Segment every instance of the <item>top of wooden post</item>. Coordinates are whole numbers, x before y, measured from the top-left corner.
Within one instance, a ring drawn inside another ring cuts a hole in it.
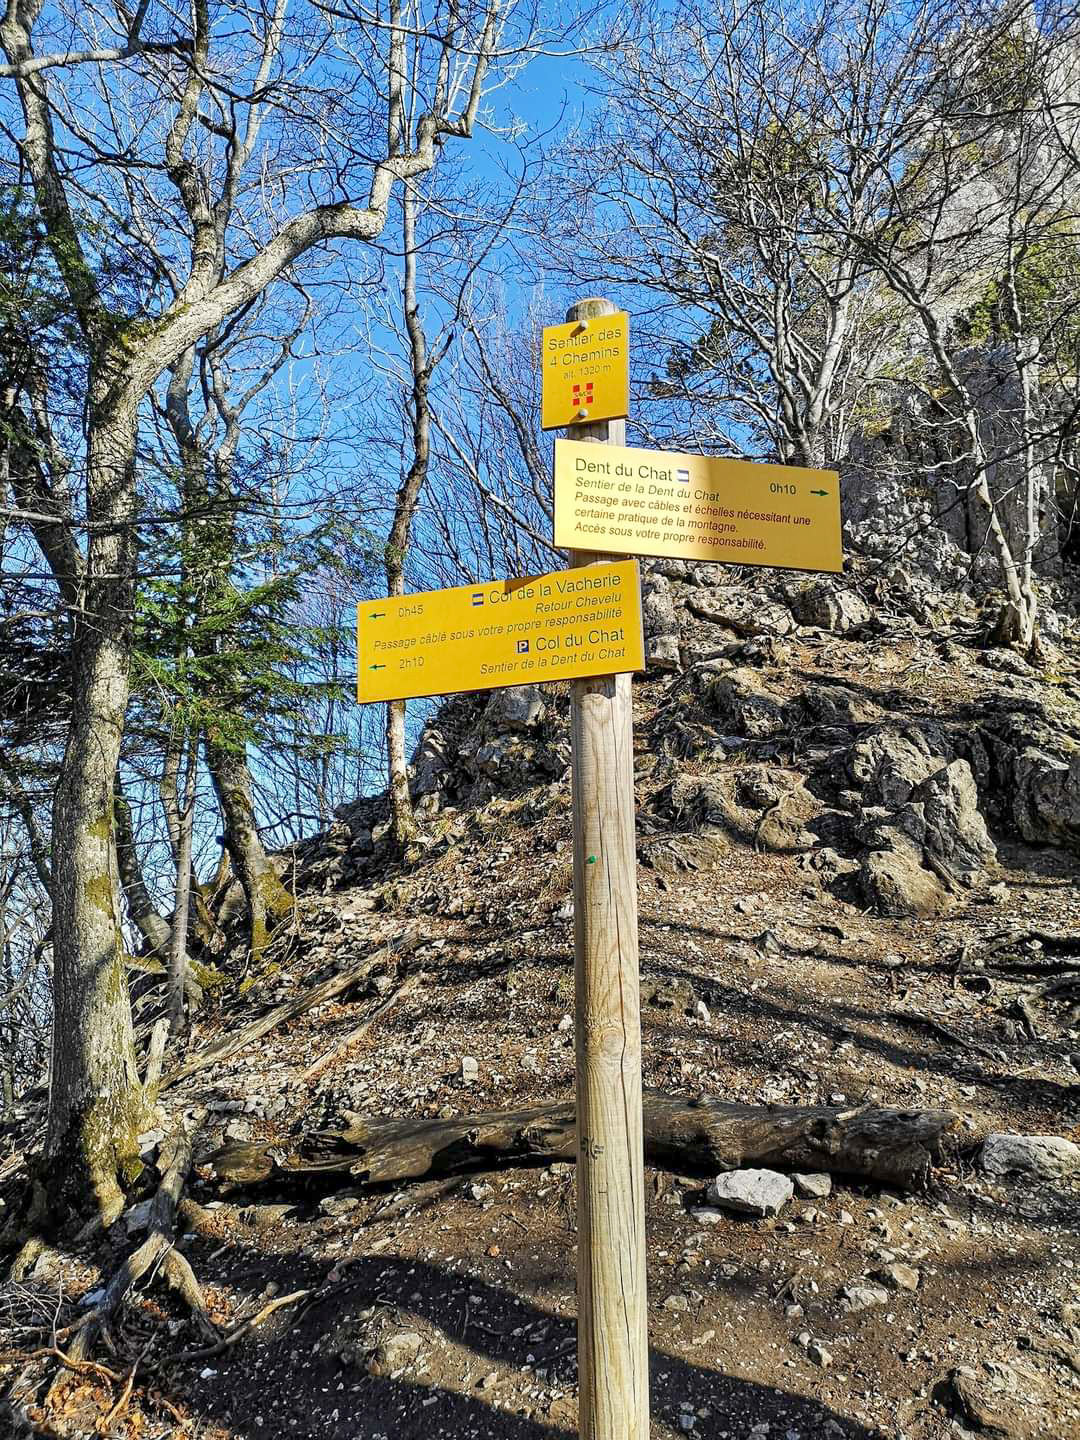
[[[591,319],[604,315],[618,313],[618,307],[609,299],[602,297],[586,297],[572,304],[566,312],[566,319],[567,323]]]

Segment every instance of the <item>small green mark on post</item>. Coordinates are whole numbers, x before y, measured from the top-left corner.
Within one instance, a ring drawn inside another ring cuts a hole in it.
[[[591,855],[587,857],[586,862],[588,864],[592,864],[596,863],[596,855]]]

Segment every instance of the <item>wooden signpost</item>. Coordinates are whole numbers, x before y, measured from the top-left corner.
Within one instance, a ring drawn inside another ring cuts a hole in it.
[[[649,1422],[645,1221],[632,699],[630,674],[574,681],[571,691],[575,954],[576,1093],[579,1149],[577,1167],[579,1431],[584,1440],[648,1440]],[[574,426],[583,449],[599,456],[625,439],[623,419]],[[579,301],[568,313],[568,323],[602,329],[614,306],[604,298]],[[576,547],[570,563],[580,566],[605,558]]]
[[[578,1236],[579,1431],[584,1440],[648,1440],[649,1426],[643,1125],[639,996],[633,733],[630,671],[645,668],[637,562],[616,556],[647,555],[836,572],[843,567],[838,478],[834,472],[755,464],[697,455],[629,449],[624,445],[628,397],[628,317],[605,299],[586,299],[571,307],[565,325],[544,329],[542,426],[571,432],[555,444],[554,544],[571,550],[571,569],[553,574],[387,598],[358,605],[358,700],[368,702],[570,678],[573,800]]]

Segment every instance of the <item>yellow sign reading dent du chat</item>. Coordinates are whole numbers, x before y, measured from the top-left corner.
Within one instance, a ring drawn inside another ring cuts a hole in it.
[[[644,651],[638,568],[635,560],[568,570],[522,580],[498,581],[390,598],[358,605],[358,701],[365,703],[644,670]]]
[[[629,317],[626,311],[544,328],[542,360],[542,428],[546,430],[599,421],[626,417],[629,409]]]
[[[833,572],[843,570],[839,477],[835,472],[765,464],[671,452],[652,451],[556,439],[555,448],[554,544],[572,549]]]

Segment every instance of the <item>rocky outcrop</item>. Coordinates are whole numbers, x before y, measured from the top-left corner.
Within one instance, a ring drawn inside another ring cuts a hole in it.
[[[960,456],[967,454],[967,443],[961,431],[923,387],[912,386],[880,421],[855,435],[841,467],[844,516],[850,542],[864,553],[894,559],[902,552],[905,566],[920,571],[938,588],[988,587],[1001,584],[1000,562],[988,533],[988,511],[973,489]],[[1011,346],[969,347],[953,354],[955,367],[979,415],[983,443],[990,458],[987,481],[1003,529],[1015,556],[1022,553],[1027,522],[1025,458],[1016,438],[1022,428],[1025,402]],[[1060,575],[1062,547],[1051,466],[1045,463],[1035,474],[1035,509],[1043,526],[1035,557],[1037,570],[1044,576]]]
[[[749,765],[705,776],[687,775],[679,778],[659,797],[658,808],[672,819],[677,829],[719,829],[760,848],[777,851],[807,851],[817,843],[817,837],[808,827],[823,814],[825,806],[808,791],[800,774],[769,765]]]
[[[871,621],[871,610],[864,598],[854,589],[827,579],[816,579],[803,583],[790,594],[791,611],[798,623],[819,628],[840,634],[852,633]]]
[[[564,717],[565,697],[560,708],[551,691],[531,686],[519,686],[455,698],[443,705],[424,731],[413,759],[413,790],[422,811],[435,811],[448,802],[456,805],[480,803],[499,792],[513,791],[562,776],[569,764],[570,752]]]
[[[763,738],[779,734],[785,727],[785,700],[766,685],[756,671],[746,667],[737,667],[726,671],[706,671],[702,678],[700,692],[705,703],[721,720],[731,734],[749,738]]]
[[[1030,843],[1080,847],[1080,713],[1075,705],[1061,704],[1052,716],[1044,702],[1023,699],[1007,706],[999,697],[988,697],[974,749],[982,752],[988,798],[996,817]]]
[[[956,894],[983,883],[997,853],[978,807],[978,795],[971,769],[963,759],[940,765],[922,779],[920,775],[938,759],[909,743],[903,751],[895,744],[888,748],[888,762],[873,776],[870,789],[881,795],[882,788],[893,797],[893,807],[875,806],[867,808],[860,834],[870,848],[861,876],[865,897],[885,914],[932,915],[947,910]]]

